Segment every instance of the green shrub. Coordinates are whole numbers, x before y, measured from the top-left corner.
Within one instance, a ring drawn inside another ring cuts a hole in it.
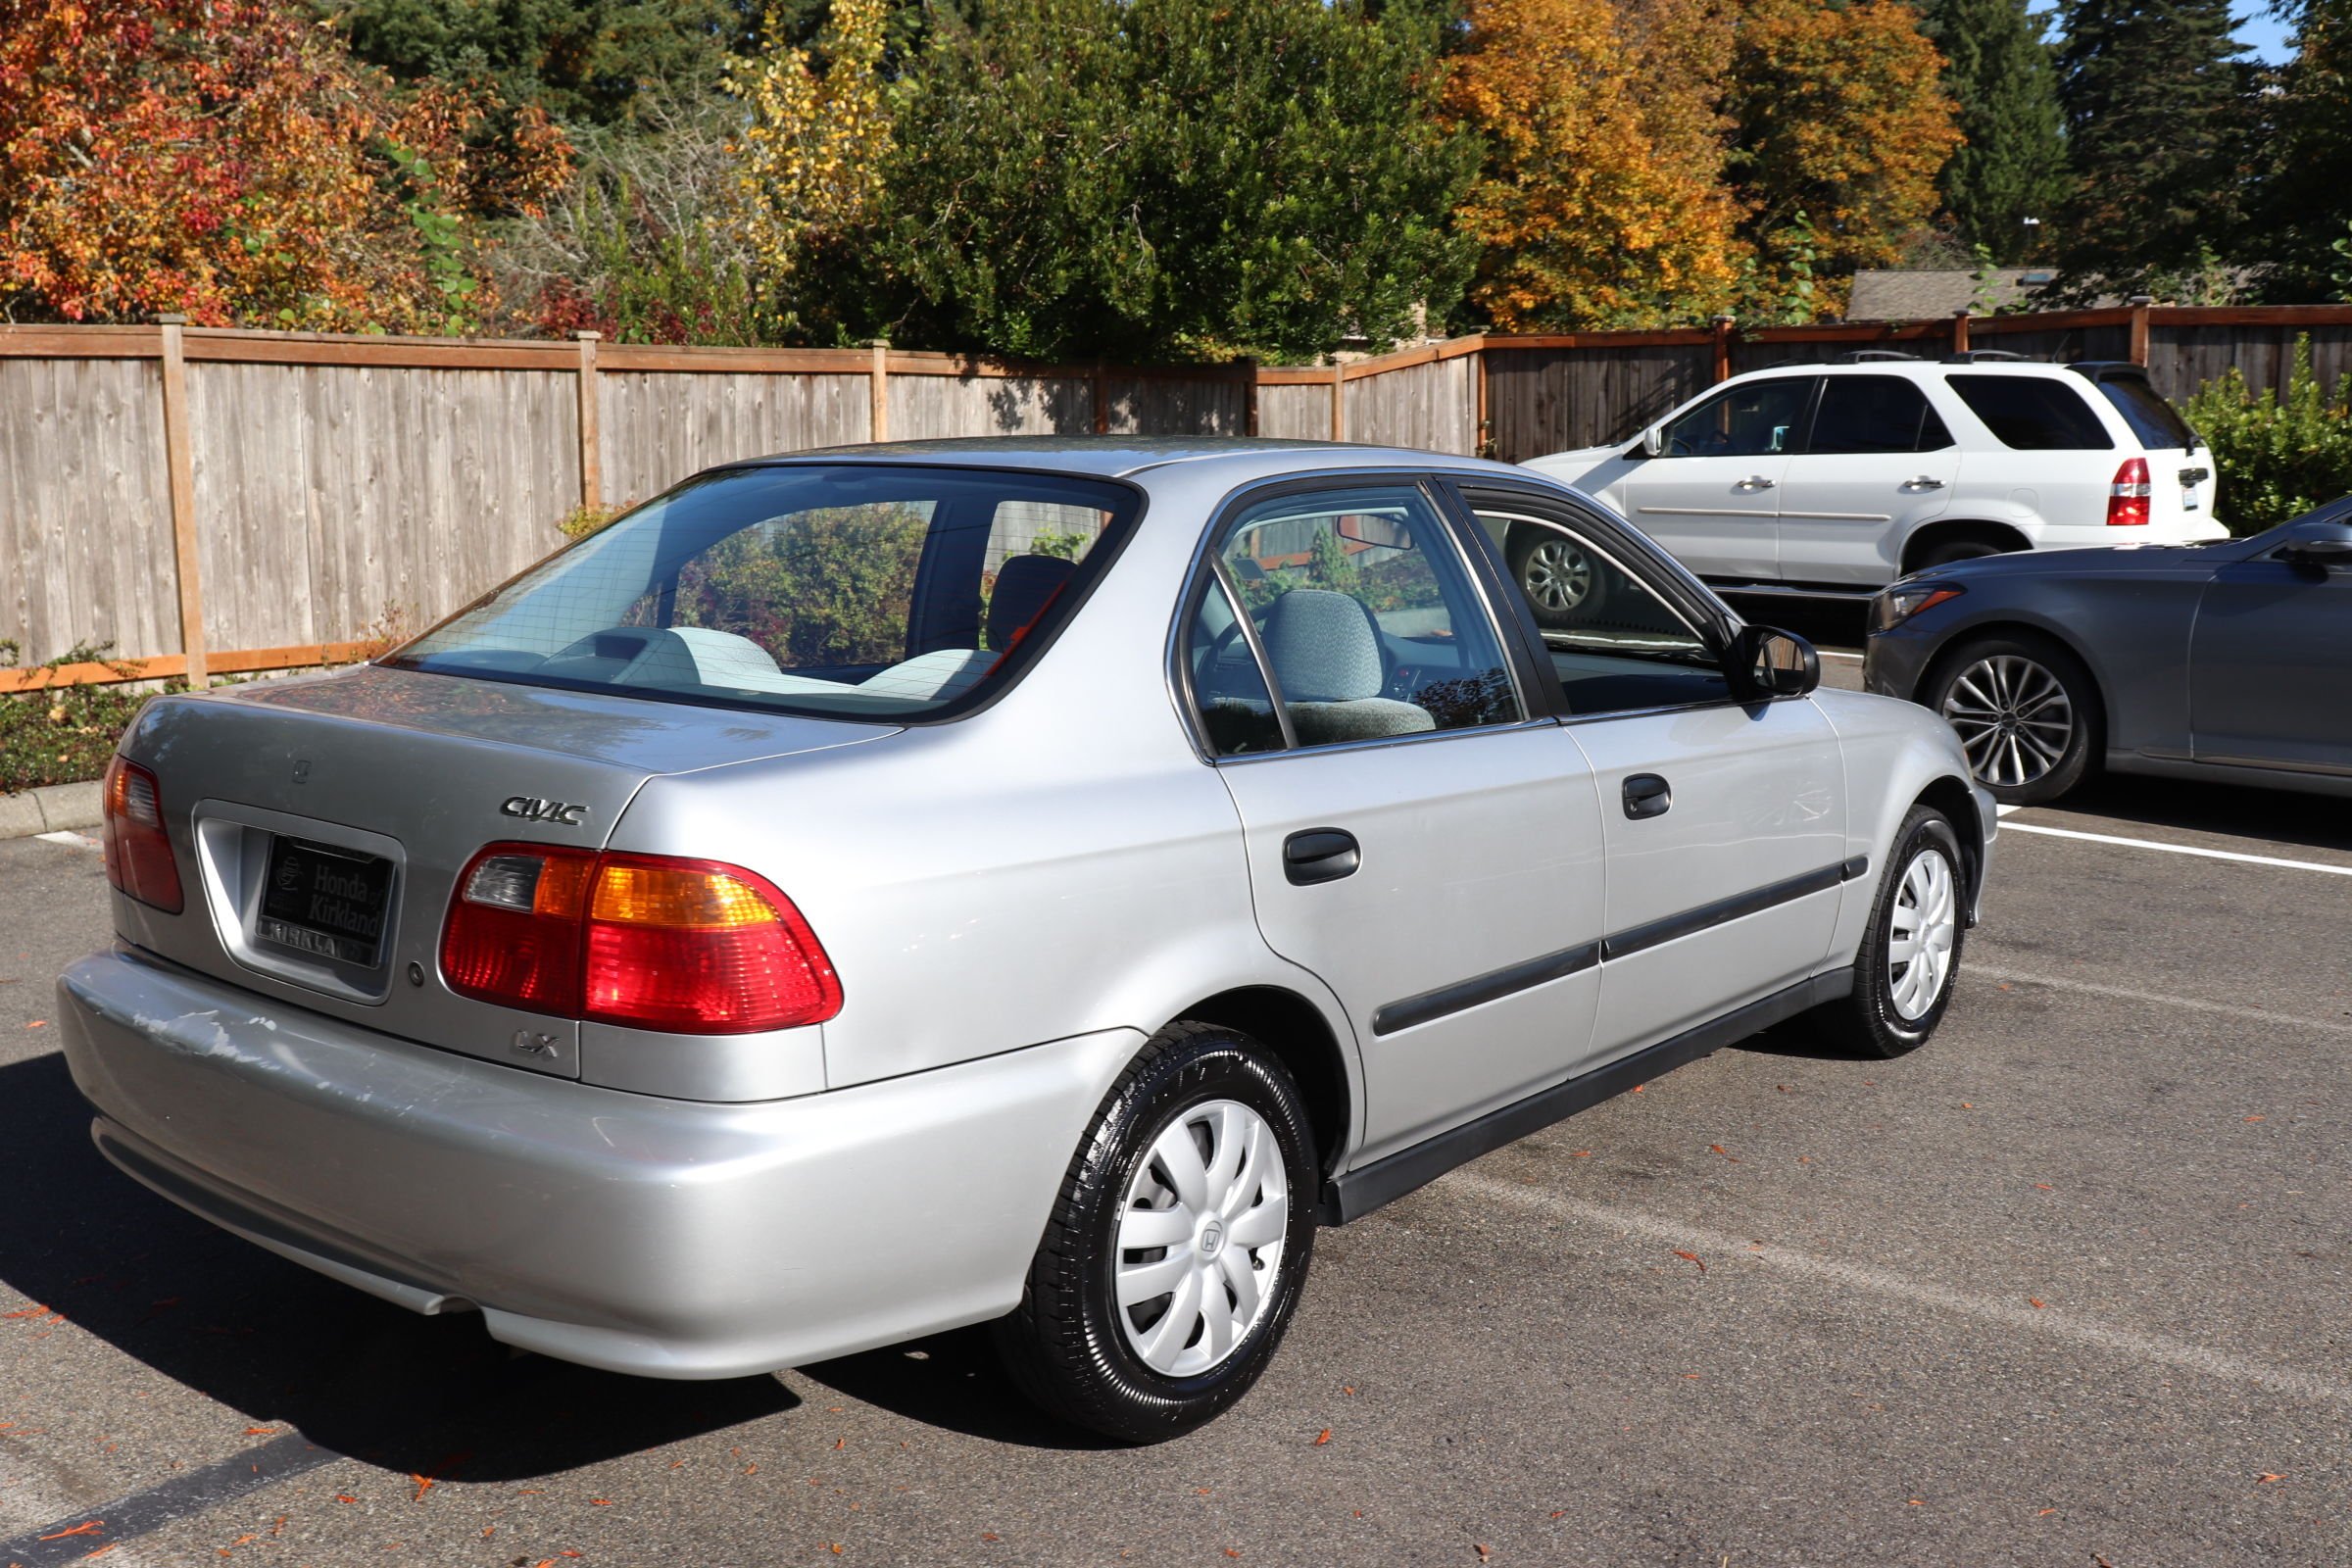
[[[2270,388],[2254,396],[2237,368],[2205,383],[2184,405],[2183,415],[2211,446],[2220,483],[2217,513],[2237,535],[2256,533],[2352,490],[2352,373],[2341,377],[2329,394],[2314,372],[2309,337],[2297,338],[2288,389],[2282,400]]]
[[[77,685],[0,696],[0,793],[13,793],[46,785],[81,782],[101,778],[122,733],[152,692],[119,685]],[[107,658],[112,644],[78,645],[40,667],[91,662],[120,663]],[[15,642],[0,638],[0,668],[19,668],[23,648]],[[165,689],[185,690],[185,680],[174,680]]]

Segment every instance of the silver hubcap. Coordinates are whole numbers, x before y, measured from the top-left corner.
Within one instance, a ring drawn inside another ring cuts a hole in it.
[[[1591,591],[1593,569],[1583,552],[1564,540],[1548,540],[1539,545],[1529,556],[1522,572],[1525,590],[1540,609],[1556,612],[1570,611],[1582,603]]]
[[[1958,926],[1954,877],[1950,862],[1939,849],[1922,849],[1906,866],[1892,906],[1887,953],[1888,976],[1894,1009],[1908,1022],[1924,1017],[1941,995],[1952,968],[1952,954]]]
[[[1159,1136],[1130,1186],[1118,1223],[1114,1291],[1119,1315],[1134,1351],[1154,1371],[1173,1377],[1195,1377],[1225,1361],[1262,1318],[1272,1299],[1283,1254],[1289,1215],[1287,1173],[1274,1132],[1253,1109],[1233,1101],[1213,1101],[1188,1109]]]
[[[2046,775],[2062,760],[2073,737],[2076,718],[2063,687],[2050,670],[2022,656],[1996,655],[1980,661],[1964,669],[1947,690],[1941,712],[1960,738],[1976,777],[1989,785],[2011,787],[2027,785]]]

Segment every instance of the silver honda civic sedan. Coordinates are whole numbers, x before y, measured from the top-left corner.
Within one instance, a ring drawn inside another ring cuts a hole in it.
[[[1996,822],[1948,728],[1907,703],[1818,688],[1810,648],[1741,620],[1613,514],[1525,469],[1407,451],[1251,441],[1002,440],[883,446],[737,464],[698,475],[366,667],[150,703],[105,783],[116,943],[60,978],[64,1046],[104,1153],[135,1179],[258,1245],[418,1312],[476,1311],[498,1341],[594,1366],[673,1379],[750,1375],[990,1320],[1018,1385],[1063,1418],[1134,1442],[1181,1433],[1238,1399],[1268,1362],[1300,1297],[1318,1225],[1343,1223],[1513,1139],[1784,1019],[1887,1056],[1924,1043],[1946,1010]],[[1533,527],[1558,543],[1552,592],[1525,599],[1501,544]]]

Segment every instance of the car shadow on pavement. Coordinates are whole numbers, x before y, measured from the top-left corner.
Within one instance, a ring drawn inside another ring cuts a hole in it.
[[[1047,1417],[1019,1392],[1002,1366],[984,1324],[797,1369],[796,1375],[916,1422],[998,1443],[1036,1448],[1096,1451],[1123,1446]]]
[[[662,1382],[609,1374],[512,1351],[490,1340],[473,1313],[423,1318],[324,1279],[190,1215],[113,1169],[90,1144],[88,1108],[54,1053],[0,1067],[0,1282],[167,1377],[242,1413],[255,1427],[295,1428],[317,1446],[399,1472],[491,1481],[543,1477],[788,1410],[800,1402],[773,1376],[710,1383]],[[58,1331],[54,1319],[30,1316],[0,1324],[23,1366],[38,1363],[38,1337]],[[37,1408],[39,1384],[26,1379],[12,1408]]]
[[[2352,816],[2343,798],[2217,782],[2108,774],[2094,778],[2042,810],[2052,816],[2077,814],[2137,824],[2237,837],[2281,846],[2352,851]]]

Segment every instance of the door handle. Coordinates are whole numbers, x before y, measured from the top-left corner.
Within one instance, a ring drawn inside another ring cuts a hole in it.
[[[1671,787],[1666,779],[1656,774],[1642,773],[1628,776],[1623,783],[1623,808],[1627,817],[1636,820],[1663,815],[1671,808]]]
[[[1902,487],[1930,490],[1945,488],[1945,481],[1929,475],[1921,475],[1906,481]]]
[[[1775,481],[1761,475],[1752,475],[1738,482],[1735,488],[1767,490],[1775,487]]]
[[[1338,880],[1353,874],[1360,866],[1360,846],[1352,834],[1337,828],[1318,828],[1292,833],[1284,843],[1283,856],[1286,878],[1295,885],[1304,886]]]

